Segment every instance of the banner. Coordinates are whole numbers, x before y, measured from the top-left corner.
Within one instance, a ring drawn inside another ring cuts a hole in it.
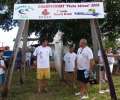
[[[14,6],[14,10],[13,19],[18,20],[44,20],[61,19],[89,19],[104,18],[104,11],[103,2],[87,2],[83,3],[49,3],[33,4],[15,4]]]

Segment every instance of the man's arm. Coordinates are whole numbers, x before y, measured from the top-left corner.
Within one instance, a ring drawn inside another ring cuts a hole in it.
[[[66,56],[65,54],[62,62],[63,72],[64,74],[65,71],[65,62]]]
[[[106,55],[109,57],[120,57],[120,55],[116,54],[111,54],[113,55]]]
[[[1,63],[0,68],[4,68],[2,69],[6,70],[6,67],[4,62],[2,62],[2,65]]]
[[[1,65],[0,64],[0,68],[4,68],[2,69],[6,70],[6,67]]]
[[[93,69],[95,65],[95,63],[94,59],[90,59],[90,70],[94,70]]]
[[[88,69],[92,70],[94,68],[95,62],[93,57],[93,53],[91,49],[90,49],[88,53],[88,57],[90,61],[90,68]]]
[[[62,71],[65,72],[65,61],[63,59],[62,66]]]
[[[75,64],[75,73],[77,70],[77,57],[76,55]]]

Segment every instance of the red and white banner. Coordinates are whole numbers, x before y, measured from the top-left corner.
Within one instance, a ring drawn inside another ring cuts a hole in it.
[[[42,4],[44,3],[38,4],[15,4],[14,7],[14,12],[13,19],[18,20],[44,20],[61,19],[89,19],[104,18],[104,11],[103,2],[87,2],[83,3],[50,3]]]

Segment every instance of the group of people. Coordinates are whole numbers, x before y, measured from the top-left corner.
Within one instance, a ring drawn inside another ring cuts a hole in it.
[[[64,79],[66,83],[71,84],[72,84],[73,87],[75,85],[75,81],[78,80],[80,86],[80,90],[77,94],[76,92],[75,95],[80,95],[80,99],[85,99],[89,98],[88,93],[88,84],[90,76],[90,72],[91,72],[95,65],[92,49],[87,45],[87,40],[85,39],[81,39],[79,43],[79,47],[76,54],[75,49],[73,46],[69,46],[69,51],[64,55],[63,60],[63,65]],[[43,39],[41,42],[41,45],[38,46],[33,53],[34,58],[37,62],[37,70],[36,72],[38,88],[37,89],[38,93],[47,92],[48,90],[48,81],[50,78],[50,58],[52,55],[52,51],[50,47],[48,45],[48,41],[47,39]],[[102,81],[107,80],[106,73],[105,75],[105,70],[104,61],[102,55],[101,50],[98,51],[99,62],[101,75],[100,74],[101,78]],[[6,68],[4,60],[1,54],[0,57],[0,89],[4,83],[5,79],[5,72]],[[115,61],[115,57],[117,57],[120,55],[116,55],[112,53],[112,48],[108,48],[106,52],[108,59],[110,70],[111,74],[113,71],[113,65]],[[19,68],[20,67],[22,60],[22,53],[20,49],[17,55],[16,64]],[[32,54],[28,51],[26,54],[26,62],[27,66],[30,66]]]
[[[22,48],[19,48],[16,59],[15,67],[19,72],[19,70],[21,67],[23,63],[22,64],[23,60],[23,55],[24,56],[22,53]],[[28,48],[26,48],[25,53],[26,51],[25,55],[25,59],[24,60],[25,60],[25,64],[28,69],[32,68],[31,67],[32,54],[30,49]]]
[[[88,97],[88,84],[90,76],[90,72],[91,72],[95,65],[92,49],[87,45],[87,40],[85,39],[81,39],[79,45],[79,47],[77,53],[74,52],[74,49],[76,49],[72,46],[69,47],[69,51],[64,55],[63,60],[63,64],[64,80],[69,84],[73,83],[72,84],[74,87],[74,83],[76,79],[79,81],[80,87],[80,92],[74,94],[76,95],[80,95],[80,98],[83,99],[87,99]],[[38,92],[40,93],[45,92],[47,91],[48,81],[50,78],[50,56],[52,56],[52,52],[50,47],[48,45],[48,40],[44,39],[43,38],[42,44],[36,48],[33,54],[36,57],[37,61],[37,72],[38,88]],[[114,58],[114,57],[118,57],[118,55],[114,55],[111,48],[110,48],[108,49],[107,49],[106,53],[108,60],[111,74],[113,70],[113,65],[115,61]],[[100,71],[104,71],[105,76],[106,76],[105,71],[104,61],[102,55],[101,50],[98,51],[99,63],[104,67],[100,69],[102,70]]]
[[[73,81],[75,80],[75,71],[77,71],[77,79],[80,83],[80,93],[81,99],[85,99],[88,98],[88,91],[87,84],[89,81],[89,74],[90,70],[92,70],[94,64],[93,63],[93,54],[91,48],[87,46],[87,40],[85,39],[81,39],[79,45],[80,46],[78,50],[77,55],[74,51],[74,47],[70,47],[68,53],[65,54],[63,59],[65,64],[64,69],[65,74],[64,72],[66,78],[65,79],[69,80],[69,79]],[[46,92],[47,90],[48,81],[50,78],[50,66],[49,62],[50,60],[50,56],[52,56],[51,48],[48,46],[48,42],[45,38],[42,42],[42,44],[36,48],[33,54],[33,55],[37,57],[37,73],[38,87],[38,91],[39,93]],[[76,95],[78,95],[77,93]]]

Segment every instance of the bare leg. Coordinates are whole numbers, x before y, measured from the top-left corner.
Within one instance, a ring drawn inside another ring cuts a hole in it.
[[[84,92],[85,95],[88,95],[88,84],[86,83],[85,82],[84,87],[85,87]]]
[[[81,81],[80,83],[80,95],[83,96],[84,94],[84,85]]]
[[[43,82],[43,91],[45,92],[49,91],[47,90],[48,84],[48,80],[44,79]]]
[[[41,80],[37,80],[38,92],[39,93],[41,93],[43,90],[43,81]]]
[[[111,75],[113,71],[113,64],[109,64]]]

